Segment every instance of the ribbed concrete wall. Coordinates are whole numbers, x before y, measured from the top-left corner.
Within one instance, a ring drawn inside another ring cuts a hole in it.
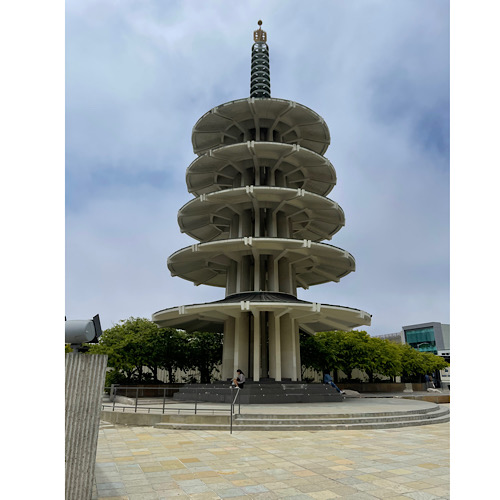
[[[94,355],[75,353],[67,353],[66,358],[65,411],[65,438],[66,479],[65,496],[66,500],[91,500],[97,446],[100,416],[107,361],[107,355]]]

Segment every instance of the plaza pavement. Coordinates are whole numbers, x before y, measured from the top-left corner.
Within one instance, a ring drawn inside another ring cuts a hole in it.
[[[449,498],[449,423],[389,429],[300,431],[234,431],[232,435],[227,431],[159,429],[150,427],[108,426],[103,422],[99,434],[93,499],[122,500],[140,500],[178,498],[209,499],[229,498],[236,499],[329,499],[340,498],[356,500],[383,499],[402,499],[427,500]],[[284,405],[280,405],[281,411],[286,411]]]

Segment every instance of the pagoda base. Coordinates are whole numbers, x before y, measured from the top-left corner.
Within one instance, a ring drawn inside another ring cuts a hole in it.
[[[298,382],[276,382],[269,379],[264,381],[254,382],[247,379],[245,386],[241,391],[237,402],[244,404],[280,404],[303,403],[334,402],[342,402],[345,397],[330,386],[325,384],[309,384]],[[173,401],[193,401],[206,402],[229,403],[235,398],[234,390],[230,389],[230,381],[226,382],[218,382],[211,384],[185,384],[173,397]]]

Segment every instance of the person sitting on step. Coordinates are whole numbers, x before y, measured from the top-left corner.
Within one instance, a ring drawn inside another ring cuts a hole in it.
[[[237,371],[237,376],[233,381],[232,385],[241,389],[245,388],[244,387],[245,381],[246,380],[244,375],[242,371],[239,368]]]
[[[324,376],[323,381],[324,384],[328,384],[332,386],[334,388],[340,393],[343,394],[345,394],[345,392],[338,388],[333,381],[333,380],[331,376],[328,372],[325,372]]]

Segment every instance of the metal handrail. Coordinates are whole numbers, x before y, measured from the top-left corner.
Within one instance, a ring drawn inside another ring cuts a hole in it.
[[[232,434],[233,423],[233,419],[234,409],[235,403],[238,398],[241,389],[238,386],[234,387],[231,386],[231,392],[236,389],[236,394],[233,399],[231,403],[230,424],[230,434]],[[239,401],[239,407],[238,414],[240,414],[241,409],[241,405]]]
[[[215,412],[230,413],[230,432],[232,435],[233,419],[233,415],[235,415],[235,407],[238,402],[238,414],[241,414],[241,403],[238,396],[241,389],[238,387],[230,387],[231,392],[231,396],[229,404],[229,409],[223,408],[207,408],[199,407],[201,388],[195,387],[189,387],[196,396],[194,401],[182,401],[183,404],[194,404],[194,407],[190,408],[183,407],[181,408],[172,406],[169,404],[166,408],[166,391],[179,388],[165,387],[150,387],[146,386],[138,387],[130,387],[118,385],[103,388],[110,393],[109,394],[112,400],[112,404],[108,404],[102,403],[102,409],[111,408],[111,411],[118,411],[116,404],[116,398],[118,390],[125,392],[125,397],[130,397],[127,392],[134,391],[135,400],[133,405],[120,407],[123,413],[128,409],[133,408],[134,413],[138,413],[138,408],[145,410],[149,413],[153,411],[161,411],[161,415],[176,410],[178,415],[183,411],[187,412],[194,411],[194,414],[208,411],[215,415]],[[162,391],[162,407],[144,406],[139,403],[139,392],[144,390],[151,391]],[[228,387],[205,387],[201,391],[227,391]],[[237,389],[235,394],[233,394],[234,389]]]

